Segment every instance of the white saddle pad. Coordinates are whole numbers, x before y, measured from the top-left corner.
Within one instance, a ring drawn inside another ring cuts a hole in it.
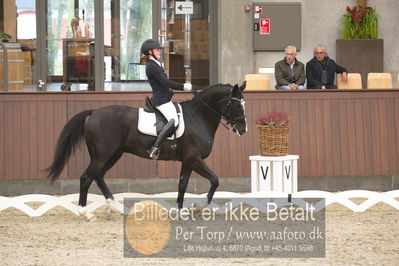
[[[155,113],[151,113],[145,112],[143,108],[139,108],[138,129],[141,133],[153,136],[157,136],[156,132],[156,128],[155,126],[156,120]],[[178,138],[182,136],[184,132],[185,128],[182,109],[180,104],[178,104],[178,107],[180,111],[178,114],[179,119],[179,123],[178,127],[176,131],[176,138]],[[174,139],[174,138],[173,134],[172,136],[167,139]]]

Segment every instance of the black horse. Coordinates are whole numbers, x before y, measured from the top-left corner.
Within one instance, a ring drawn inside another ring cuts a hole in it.
[[[87,195],[90,186],[94,179],[112,209],[113,196],[103,179],[106,172],[119,160],[123,153],[127,152],[149,159],[147,151],[155,141],[155,137],[144,134],[138,131],[138,117],[139,113],[137,108],[116,105],[104,107],[94,110],[86,110],[79,113],[70,119],[64,127],[58,140],[52,165],[46,170],[49,172],[48,176],[52,182],[58,178],[67,162],[81,140],[85,138],[86,143],[90,157],[90,163],[80,178],[79,212],[89,219],[94,216],[86,211]],[[174,160],[182,162],[177,203],[179,208],[183,208],[183,200],[190,176],[193,170],[210,181],[211,185],[207,197],[209,205],[218,186],[218,178],[204,162],[211,152],[215,133],[222,119],[226,120],[227,124],[231,125],[232,130],[240,135],[244,134],[247,129],[244,102],[242,91],[245,87],[245,82],[241,87],[221,84],[215,85],[195,94],[192,100],[181,103],[185,125],[185,131],[181,137],[176,140],[177,147],[173,153],[170,148],[173,143],[169,140],[164,141],[160,149],[159,160]]]

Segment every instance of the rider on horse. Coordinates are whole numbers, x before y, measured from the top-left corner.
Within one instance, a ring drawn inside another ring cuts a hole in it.
[[[159,153],[159,148],[163,141],[173,133],[178,125],[178,116],[175,108],[171,100],[173,96],[173,92],[172,89],[178,90],[191,91],[193,86],[189,83],[180,84],[167,79],[167,76],[160,62],[160,46],[158,42],[152,39],[148,39],[142,44],[141,51],[147,58],[146,73],[148,80],[153,92],[153,95],[151,99],[152,105],[164,115],[168,122],[159,134],[154,144],[148,152],[150,157],[154,159],[158,159]]]

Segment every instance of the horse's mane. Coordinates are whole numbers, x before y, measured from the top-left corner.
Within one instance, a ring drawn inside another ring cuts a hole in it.
[[[211,92],[215,92],[216,88],[218,90],[227,89],[231,90],[232,88],[233,87],[229,84],[224,84],[218,83],[220,84],[217,84],[210,86],[206,88],[201,91],[195,93],[195,95],[194,99],[197,98],[202,98],[209,94]]]

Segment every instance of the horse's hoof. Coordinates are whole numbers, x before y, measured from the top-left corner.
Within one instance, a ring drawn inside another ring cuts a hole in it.
[[[96,220],[95,214],[94,216],[93,214],[88,212],[86,208],[87,207],[78,206],[78,212],[80,216],[84,216],[86,217],[86,221],[91,222]]]
[[[117,211],[116,204],[115,200],[113,199],[108,199],[106,200],[108,207],[106,211],[106,212],[108,215],[112,215]]]
[[[202,209],[204,208],[208,205],[209,205],[208,201],[204,199],[201,199],[197,201],[194,205],[198,208]]]
[[[86,207],[78,206],[78,212],[79,216],[85,215],[83,216],[85,216],[87,212],[87,211]]]
[[[110,217],[112,218],[113,216],[116,212],[116,211],[110,208],[109,207],[106,211],[106,214]]]
[[[90,213],[86,215],[86,221],[89,222],[93,222],[97,220],[96,216]]]

